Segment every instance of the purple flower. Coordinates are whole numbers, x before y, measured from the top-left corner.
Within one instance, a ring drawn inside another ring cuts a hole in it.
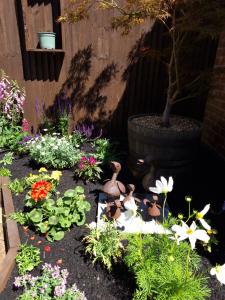
[[[66,286],[64,285],[58,285],[60,286],[56,286],[54,290],[54,296],[58,297],[62,297],[64,294],[66,290]]]

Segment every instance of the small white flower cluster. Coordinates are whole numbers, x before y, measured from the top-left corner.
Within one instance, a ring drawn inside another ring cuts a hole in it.
[[[31,158],[37,162],[50,167],[59,168],[71,167],[78,162],[82,155],[79,149],[74,148],[72,143],[68,139],[67,137],[58,137],[57,133],[53,135],[46,135],[34,138],[28,142],[27,146],[29,150]]]

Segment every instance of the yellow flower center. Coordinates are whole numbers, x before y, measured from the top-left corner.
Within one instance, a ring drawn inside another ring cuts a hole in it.
[[[194,231],[193,230],[189,228],[189,229],[185,232],[189,235],[193,234]]]
[[[203,219],[203,214],[199,213],[197,213],[196,218],[199,219]]]

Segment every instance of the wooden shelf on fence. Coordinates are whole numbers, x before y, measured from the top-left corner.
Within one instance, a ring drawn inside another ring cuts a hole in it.
[[[52,53],[50,52],[55,53],[55,52],[58,53],[64,53],[66,52],[62,49],[44,49],[32,48],[34,49],[30,48],[32,49],[27,49],[28,52],[48,52]]]

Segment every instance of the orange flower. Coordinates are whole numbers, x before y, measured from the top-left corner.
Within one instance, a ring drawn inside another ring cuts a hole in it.
[[[52,184],[46,181],[42,180],[37,182],[33,184],[32,183],[32,188],[31,195],[32,199],[36,202],[39,200],[43,200],[47,196],[48,192],[52,189]]]

